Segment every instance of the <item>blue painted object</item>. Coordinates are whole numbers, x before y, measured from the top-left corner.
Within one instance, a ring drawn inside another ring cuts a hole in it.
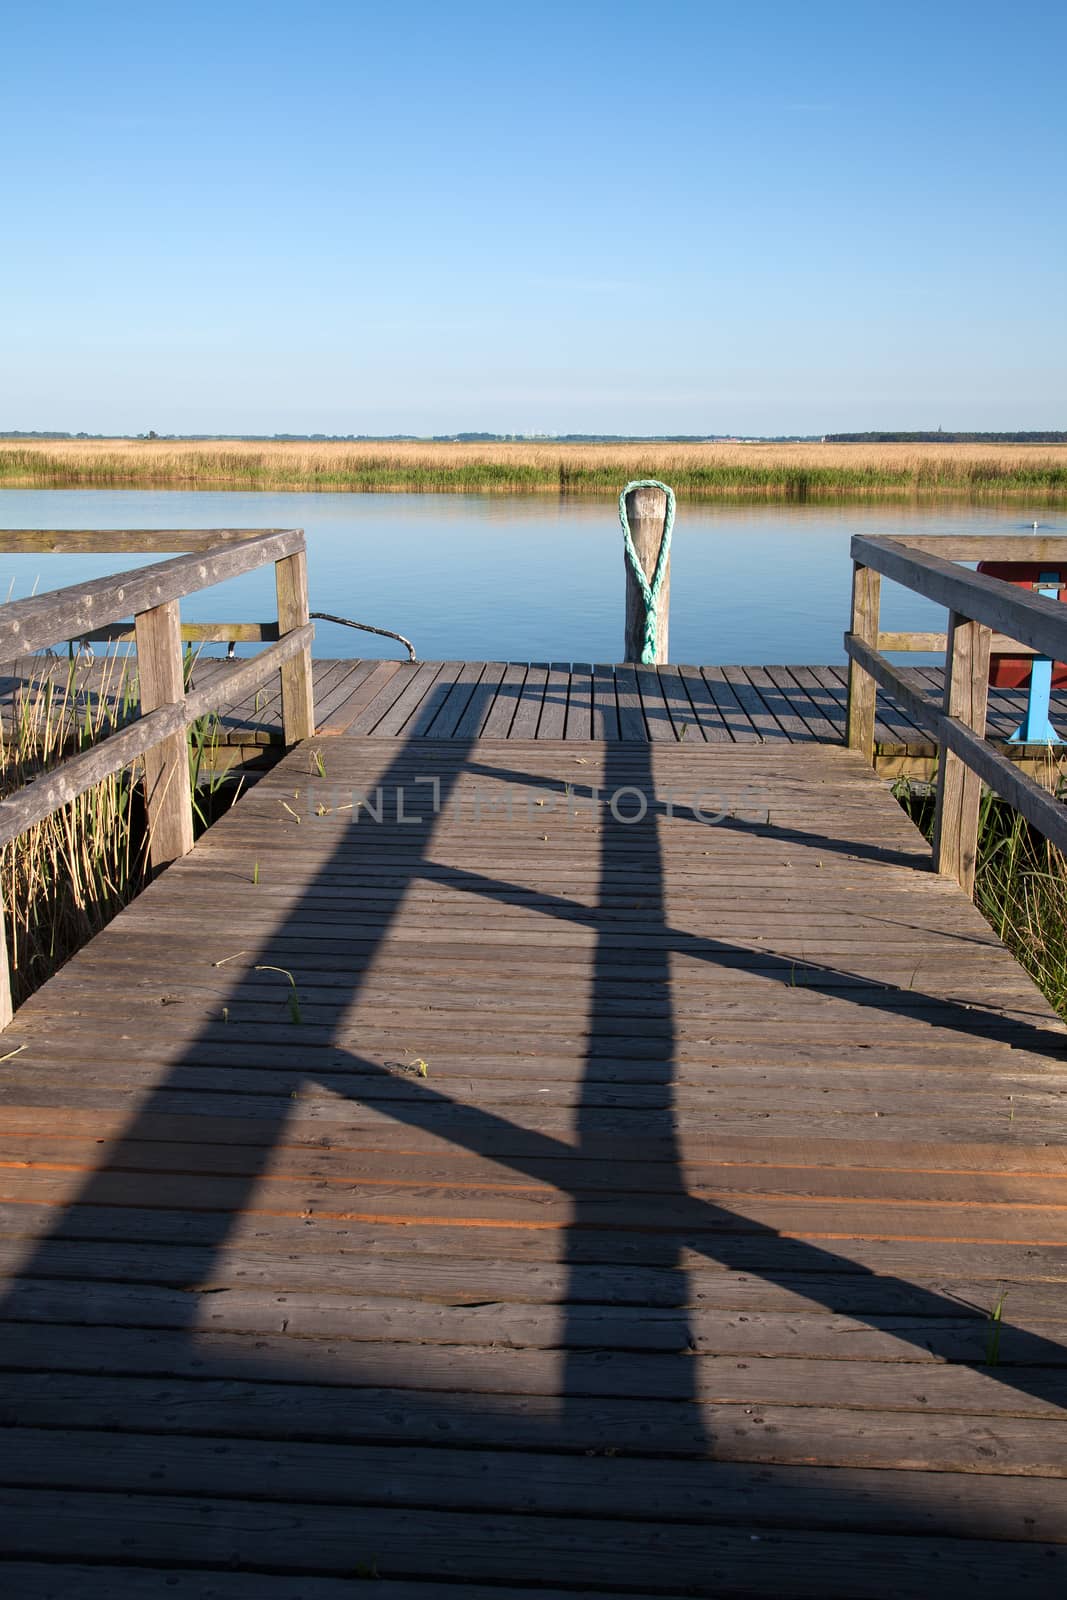
[[[1023,722],[1010,737],[1010,742],[1025,744],[1060,744],[1065,743],[1051,723],[1049,715],[1053,663],[1048,657],[1034,657],[1028,687],[1026,715]],[[1041,573],[1038,583],[1057,583],[1059,573]],[[1058,596],[1058,588],[1036,590],[1052,599]]]

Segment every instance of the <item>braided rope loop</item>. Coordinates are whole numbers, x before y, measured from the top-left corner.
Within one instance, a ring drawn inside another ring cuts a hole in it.
[[[624,547],[626,559],[633,573],[643,598],[645,609],[644,635],[640,660],[642,664],[655,663],[658,635],[657,607],[667,569],[675,512],[675,494],[671,487],[657,480],[635,480],[627,484],[619,495],[619,516],[624,538]],[[631,491],[645,487],[661,489],[666,494],[666,518],[655,569],[650,585],[632,539],[626,508],[626,498]]]

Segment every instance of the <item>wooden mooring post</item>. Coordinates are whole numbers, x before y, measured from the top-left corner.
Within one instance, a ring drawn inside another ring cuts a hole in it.
[[[647,580],[651,584],[655,572],[666,524],[667,496],[662,488],[642,486],[631,490],[624,499],[632,541]],[[644,597],[628,560],[626,560],[626,583],[624,661],[641,662],[645,639],[646,608]],[[670,572],[669,558],[657,605],[657,640],[654,664],[665,664],[668,660],[669,638]]]

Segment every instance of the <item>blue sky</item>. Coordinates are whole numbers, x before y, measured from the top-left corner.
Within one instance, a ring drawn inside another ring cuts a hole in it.
[[[0,73],[0,134],[5,152],[0,263],[0,427],[127,432],[447,432],[452,430],[777,433],[889,427],[1066,427],[1061,376],[1065,363],[1064,7],[1047,3],[772,3],[458,4],[190,3],[177,7],[44,2],[7,13]]]

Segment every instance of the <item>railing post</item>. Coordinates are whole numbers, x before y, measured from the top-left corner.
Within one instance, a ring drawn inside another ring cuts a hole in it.
[[[314,710],[311,647],[306,647],[280,668],[283,729],[284,741],[288,746],[314,735]],[[306,552],[301,549],[275,563],[279,631],[280,637],[293,628],[305,625],[309,620],[309,613]]]
[[[934,862],[937,873],[955,878],[968,895],[973,898],[982,782],[979,775],[941,742],[939,752],[934,849]],[[991,629],[952,611],[948,628],[943,706],[945,713],[967,724],[981,737],[985,737],[988,694]]]
[[[13,1016],[10,967],[6,933],[6,914],[3,900],[2,885],[0,885],[0,1031],[6,1028]]]
[[[167,737],[144,755],[150,862],[156,869],[188,853],[193,847],[193,818],[187,740],[184,730]],[[179,602],[170,601],[136,615],[135,629],[142,714],[184,700],[184,681]]]
[[[870,764],[874,762],[874,732],[877,686],[875,679],[851,659],[849,666],[846,741],[849,748],[859,750]],[[851,624],[851,633],[873,649],[877,648],[880,625],[880,573],[854,561]]]

